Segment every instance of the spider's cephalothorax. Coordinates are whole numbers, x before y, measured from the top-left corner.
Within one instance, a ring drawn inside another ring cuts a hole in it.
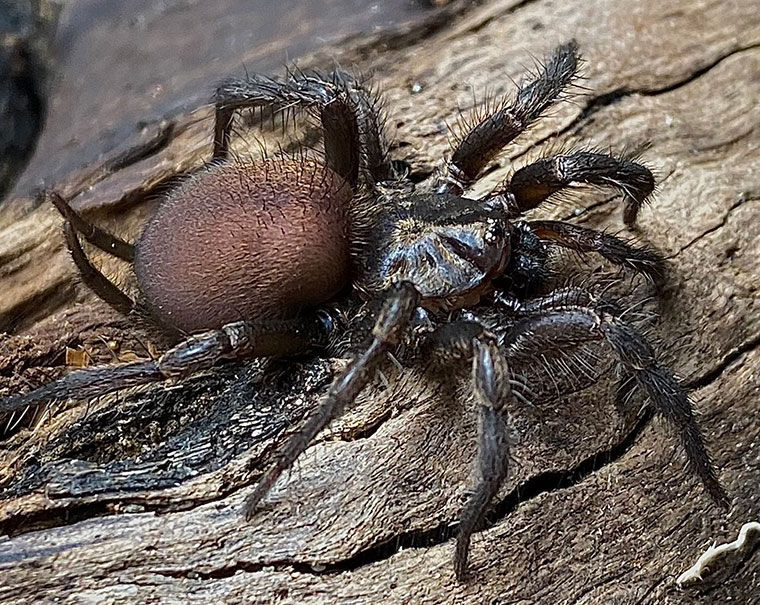
[[[524,213],[573,183],[616,187],[626,195],[625,222],[630,226],[655,185],[650,171],[636,162],[586,150],[545,157],[514,172],[501,188],[482,199],[469,199],[463,194],[501,150],[557,101],[577,74],[577,47],[573,41],[557,48],[538,73],[518,90],[516,97],[463,132],[444,170],[433,181],[416,186],[397,173],[388,151],[377,100],[358,79],[339,71],[328,77],[299,73],[280,81],[257,75],[229,81],[217,89],[214,160],[168,195],[135,246],[90,224],[56,193],[50,196],[65,218],[65,237],[85,284],[122,313],[141,313],[170,335],[192,334],[156,360],[80,371],[31,393],[0,399],[0,412],[55,398],[86,398],[130,386],[179,377],[211,366],[221,359],[288,355],[303,351],[326,337],[332,323],[320,307],[341,300],[380,300],[368,342],[333,382],[320,405],[282,449],[244,505],[249,518],[280,475],[291,466],[316,435],[352,401],[402,340],[449,362],[470,364],[472,389],[479,413],[479,482],[461,516],[455,559],[457,577],[465,575],[470,539],[506,476],[509,438],[504,409],[523,398],[511,389],[513,375],[536,359],[571,352],[591,341],[606,341],[617,356],[623,371],[647,394],[652,406],[678,429],[691,467],[714,499],[723,505],[729,501],[717,478],[690,401],[671,371],[659,364],[649,343],[610,306],[580,288],[546,289],[547,258],[556,247],[602,255],[607,261],[647,275],[658,272],[659,256],[613,236],[559,221],[522,219]],[[262,107],[283,110],[296,106],[307,109],[321,121],[325,154],[319,160],[301,156],[244,161],[230,157],[229,146],[234,114],[241,108]],[[139,296],[135,301],[89,264],[78,237],[135,265]],[[495,337],[469,310],[494,303],[511,316],[509,328]],[[409,330],[423,316],[426,328]]]

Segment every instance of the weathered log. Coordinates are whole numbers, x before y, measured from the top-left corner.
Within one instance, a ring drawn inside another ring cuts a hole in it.
[[[511,147],[477,189],[482,192],[531,158],[558,148],[589,146],[637,151],[658,174],[660,185],[653,203],[641,212],[637,234],[670,257],[667,285],[657,293],[659,351],[694,392],[708,442],[734,504],[729,515],[718,509],[684,468],[684,454],[663,422],[614,405],[614,380],[551,396],[513,419],[519,439],[512,452],[514,469],[485,528],[473,540],[471,579],[460,585],[453,578],[451,530],[474,479],[474,423],[455,389],[427,380],[420,368],[388,371],[390,388],[369,388],[352,411],[314,444],[249,525],[240,516],[240,505],[277,446],[318,399],[341,361],[309,357],[296,361],[232,365],[180,382],[60,409],[2,444],[4,500],[0,505],[0,527],[10,537],[0,540],[0,597],[7,602],[57,602],[466,603],[753,603],[760,600],[757,552],[686,590],[675,582],[713,540],[735,540],[742,523],[760,519],[760,403],[760,325],[757,252],[760,248],[757,101],[760,96],[760,17],[755,2],[566,2],[493,0],[463,12],[457,2],[447,7],[451,21],[413,29],[417,34],[346,43],[343,56],[372,71],[386,96],[397,155],[423,177],[447,151],[447,126],[478,97],[508,94],[530,60],[569,38],[577,38],[586,60],[582,94],[559,108]],[[64,253],[55,210],[18,197],[0,213],[0,322],[16,332],[1,343],[0,376],[10,388],[62,371],[65,346],[83,346],[100,362],[110,355],[100,336],[122,357],[139,353],[146,333],[120,319],[76,285],[73,268]],[[157,186],[199,164],[209,152],[209,111],[169,119],[143,142],[108,160],[70,174],[58,184],[98,221],[128,238],[138,234]],[[574,202],[540,210],[540,216],[569,217],[591,227],[622,230],[620,199],[579,195]],[[112,262],[106,266],[129,284],[129,274]]]

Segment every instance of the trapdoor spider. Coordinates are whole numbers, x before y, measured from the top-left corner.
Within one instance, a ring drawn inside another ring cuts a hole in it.
[[[691,403],[671,371],[659,363],[648,342],[610,306],[579,288],[541,291],[550,252],[557,247],[601,255],[610,262],[649,276],[658,270],[660,256],[614,236],[559,221],[522,219],[523,214],[573,183],[616,188],[626,195],[624,218],[629,227],[655,186],[651,172],[637,162],[585,150],[549,156],[517,170],[501,188],[478,200],[462,196],[501,150],[559,100],[576,75],[579,61],[575,41],[558,47],[534,76],[519,88],[515,97],[469,127],[458,140],[446,167],[433,181],[415,187],[391,160],[376,96],[357,78],[341,71],[328,76],[296,73],[281,81],[258,75],[229,80],[217,89],[213,161],[167,195],[135,246],[92,225],[55,192],[49,195],[64,217],[66,241],[84,282],[102,298],[124,314],[140,312],[160,328],[179,336],[191,334],[156,360],[77,371],[36,391],[0,400],[0,412],[56,398],[85,398],[140,384],[181,377],[210,367],[222,359],[294,355],[325,339],[334,324],[321,307],[343,293],[360,300],[381,300],[368,343],[333,381],[321,403],[279,453],[244,504],[249,519],[280,475],[292,466],[314,438],[354,400],[401,341],[434,345],[425,350],[455,352],[449,359],[466,358],[471,368],[471,385],[479,416],[479,481],[461,515],[455,554],[455,573],[460,580],[465,574],[471,535],[477,529],[508,471],[508,429],[503,411],[519,394],[511,390],[513,372],[528,361],[555,351],[571,351],[590,341],[607,341],[624,370],[647,395],[653,407],[678,429],[691,467],[713,499],[726,506],[729,498],[718,480]],[[324,140],[324,156],[286,156],[249,160],[232,157],[230,143],[234,114],[242,108],[262,107],[283,110],[297,106],[318,117]],[[80,239],[133,264],[141,296],[134,301],[91,265],[81,246]],[[485,303],[499,306],[515,318],[512,327],[497,338],[467,311]]]

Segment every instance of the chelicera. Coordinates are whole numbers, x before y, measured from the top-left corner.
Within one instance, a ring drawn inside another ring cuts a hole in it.
[[[249,519],[280,475],[291,467],[319,432],[344,411],[402,342],[452,363],[469,363],[473,398],[479,415],[479,481],[461,515],[455,555],[456,577],[465,576],[470,540],[507,473],[509,436],[505,408],[524,399],[514,380],[521,367],[554,352],[570,352],[591,341],[607,342],[624,371],[648,396],[650,403],[679,431],[690,466],[714,500],[725,506],[729,500],[716,475],[689,397],[640,333],[616,312],[615,307],[581,288],[546,289],[546,266],[556,247],[600,255],[612,263],[651,277],[662,263],[658,254],[613,236],[559,221],[522,219],[524,214],[574,182],[616,188],[626,195],[624,219],[630,227],[655,186],[651,171],[632,160],[584,150],[550,156],[518,169],[504,185],[479,200],[463,196],[501,149],[559,100],[576,75],[579,59],[575,42],[558,47],[537,74],[520,87],[513,99],[463,131],[445,168],[427,182],[413,185],[390,156],[377,99],[358,78],[339,71],[328,76],[298,73],[280,81],[259,75],[228,81],[217,89],[213,161],[168,194],[134,246],[89,223],[56,193],[50,197],[64,216],[66,241],[84,282],[99,296],[124,314],[140,313],[180,342],[157,360],[82,370],[30,393],[0,400],[0,412],[55,398],[85,398],[134,385],[182,377],[228,359],[291,355],[324,341],[335,327],[324,307],[342,298],[379,301],[368,341],[333,381],[318,407],[282,448],[245,503],[244,512]],[[230,153],[233,117],[239,109],[259,107],[283,110],[296,106],[312,112],[322,124],[324,155],[241,160]],[[133,264],[141,296],[134,301],[91,265],[78,238]],[[512,318],[505,329],[495,332],[478,319],[478,308],[497,305]]]

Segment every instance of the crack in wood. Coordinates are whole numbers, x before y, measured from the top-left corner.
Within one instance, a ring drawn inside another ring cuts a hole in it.
[[[155,588],[150,596],[168,594],[175,590],[178,596],[180,591],[195,590],[201,591],[208,586],[213,591],[219,588],[230,589],[232,594],[236,591],[247,591],[246,595],[256,598],[261,595],[269,595],[276,599],[281,597],[284,602],[299,602],[308,601],[308,598],[303,598],[304,593],[311,598],[311,602],[316,602],[321,595],[334,596],[336,601],[342,599],[346,602],[353,594],[380,594],[390,602],[404,602],[403,598],[399,600],[399,593],[394,594],[396,578],[393,574],[398,574],[400,588],[399,592],[408,589],[409,593],[400,596],[407,597],[406,602],[413,602],[421,599],[415,599],[411,596],[417,588],[407,580],[405,576],[412,576],[416,573],[429,575],[420,575],[413,579],[419,584],[418,597],[422,590],[429,590],[434,599],[443,594],[449,599],[452,597],[463,602],[469,603],[482,602],[497,599],[494,595],[498,594],[500,600],[508,599],[518,601],[517,594],[501,597],[507,594],[507,589],[497,583],[503,582],[522,593],[522,600],[538,602],[579,602],[605,602],[605,600],[613,600],[627,591],[627,596],[631,601],[646,602],[658,602],[665,598],[673,597],[680,603],[678,595],[670,595],[671,587],[667,585],[669,577],[668,571],[673,569],[673,559],[659,552],[661,545],[659,541],[663,535],[668,536],[669,540],[678,542],[676,549],[683,550],[683,541],[689,539],[701,539],[705,533],[714,530],[715,524],[723,522],[719,517],[711,512],[699,510],[699,506],[687,501],[666,503],[679,511],[682,505],[684,510],[689,510],[692,516],[684,516],[673,528],[671,524],[672,516],[668,521],[667,512],[663,514],[668,522],[668,531],[662,532],[662,525],[658,525],[660,510],[655,514],[657,518],[653,519],[648,508],[664,507],[670,509],[664,504],[665,500],[655,494],[630,491],[605,494],[600,492],[596,493],[594,503],[600,502],[605,506],[609,505],[611,511],[621,511],[623,517],[629,512],[626,501],[641,498],[644,505],[640,511],[634,511],[630,513],[643,519],[642,523],[630,523],[626,520],[617,524],[609,520],[607,516],[594,518],[593,515],[575,514],[568,514],[568,521],[575,523],[569,530],[579,539],[576,541],[568,540],[566,545],[562,544],[562,554],[566,546],[570,557],[575,554],[575,549],[589,547],[588,541],[592,530],[631,528],[635,530],[633,537],[624,538],[617,536],[604,544],[604,562],[595,565],[580,557],[568,572],[566,559],[558,564],[564,566],[564,574],[559,568],[556,559],[549,560],[548,557],[557,557],[559,550],[548,548],[545,553],[542,549],[536,555],[528,552],[520,553],[516,560],[513,554],[512,544],[497,548],[493,540],[494,534],[512,535],[516,543],[523,547],[542,537],[538,533],[552,520],[548,517],[557,512],[567,513],[568,509],[572,509],[576,499],[575,494],[580,494],[585,496],[590,493],[593,498],[596,484],[602,484],[609,474],[610,480],[615,482],[619,481],[624,484],[634,468],[637,475],[637,480],[646,475],[647,470],[654,464],[650,451],[643,451],[654,443],[657,447],[661,447],[660,436],[661,431],[659,426],[652,430],[648,430],[653,414],[648,410],[645,415],[641,416],[633,429],[625,429],[624,435],[619,433],[614,436],[614,443],[606,440],[602,442],[598,440],[594,444],[594,448],[600,444],[608,446],[603,452],[584,457],[576,464],[572,463],[586,454],[582,454],[568,462],[563,462],[559,464],[552,459],[554,465],[564,465],[568,470],[553,470],[543,472],[521,482],[517,488],[510,489],[495,507],[487,525],[494,530],[481,536],[480,540],[484,543],[490,543],[494,551],[487,554],[480,553],[481,558],[486,559],[488,564],[478,571],[486,581],[480,586],[459,587],[455,588],[445,585],[448,581],[445,575],[441,576],[440,570],[447,570],[448,567],[438,566],[438,561],[441,557],[441,552],[426,553],[423,557],[414,555],[395,557],[393,563],[380,565],[373,568],[372,564],[385,561],[393,557],[395,553],[404,548],[423,550],[436,545],[444,544],[454,536],[456,531],[456,525],[441,520],[442,516],[437,516],[433,519],[423,518],[415,531],[403,532],[404,525],[397,526],[393,529],[380,534],[384,537],[380,543],[378,537],[366,539],[358,544],[367,545],[359,552],[352,556],[338,554],[338,559],[343,555],[343,560],[325,567],[319,567],[315,568],[307,562],[302,562],[303,558],[297,560],[300,555],[287,548],[284,556],[281,551],[271,551],[271,561],[261,561],[255,558],[258,556],[255,551],[244,550],[250,547],[252,538],[233,518],[231,531],[236,533],[220,539],[218,546],[225,549],[228,554],[224,555],[212,550],[216,545],[213,539],[209,541],[203,536],[196,534],[182,533],[177,535],[161,534],[163,526],[158,522],[153,525],[148,522],[140,526],[146,528],[149,536],[148,540],[155,544],[159,543],[156,535],[166,539],[160,543],[167,547],[167,553],[159,558],[151,559],[152,555],[147,555],[145,559],[138,558],[140,553],[127,552],[122,564],[112,562],[108,559],[108,555],[94,551],[94,554],[83,550],[79,552],[71,551],[40,555],[33,555],[30,551],[24,554],[24,564],[39,566],[45,570],[44,578],[39,579],[41,575],[38,570],[31,571],[25,576],[23,570],[10,568],[11,575],[17,577],[22,580],[11,585],[9,590],[14,590],[14,585],[17,594],[24,598],[22,590],[28,595],[37,595],[36,591],[43,585],[50,587],[55,586],[60,592],[64,600],[74,592],[84,589],[84,593],[89,589],[93,595],[106,600],[113,594],[117,594],[122,586],[135,585],[148,585],[147,580],[140,574],[155,574]],[[707,368],[699,368],[700,372],[697,376],[689,381],[688,386],[693,389],[698,389],[708,387],[719,381],[734,385],[736,389],[743,389],[750,379],[749,373],[752,368],[744,357],[755,353],[760,345],[760,335],[754,330],[755,326],[751,318],[739,319],[730,315],[728,310],[721,310],[719,318],[721,324],[713,331],[707,330],[703,338],[699,333],[694,336],[706,339],[713,337],[724,323],[738,321],[738,327],[747,326],[747,331],[752,335],[746,339],[743,332],[736,331],[735,339],[742,342],[738,346],[726,339],[719,339],[717,346],[711,347],[715,354],[708,359]],[[692,60],[689,64],[677,63],[687,70],[692,69],[692,73],[687,77],[680,77],[677,82],[665,82],[663,86],[656,89],[642,90],[628,89],[620,87],[621,80],[613,81],[610,87],[619,86],[606,95],[601,95],[595,99],[589,98],[587,106],[579,111],[580,115],[575,118],[568,126],[536,143],[532,147],[546,144],[547,140],[573,132],[573,129],[583,126],[582,120],[593,116],[595,112],[600,111],[607,105],[611,105],[618,102],[629,95],[653,96],[675,90],[688,84],[706,73],[731,56],[760,46],[760,44],[754,44],[739,49],[735,49],[716,60],[708,59],[711,64],[696,68],[697,60]],[[720,455],[735,462],[732,468],[727,468],[723,470],[726,480],[730,478],[732,482],[731,487],[739,489],[736,478],[741,476],[743,481],[748,475],[749,467],[747,463],[754,454],[748,444],[751,443],[752,435],[741,435],[741,444],[737,433],[741,430],[749,434],[749,423],[741,424],[740,420],[734,419],[726,420],[724,416],[717,417],[723,410],[720,406],[724,404],[719,401],[716,404],[716,416],[719,427],[722,422],[724,430],[727,426],[736,427],[724,435],[726,447]],[[192,487],[185,492],[192,495],[185,502],[189,507],[182,507],[182,510],[195,508],[200,504],[224,499],[250,484],[249,477],[240,473],[236,471],[230,480],[230,474],[226,475],[219,481],[215,478],[204,483],[194,492]],[[694,232],[701,231],[703,232],[678,251],[678,246],[664,245],[663,249],[676,250],[674,257],[714,232],[722,235],[717,237],[711,237],[699,246],[700,254],[705,251],[710,252],[712,247],[723,244],[723,240],[730,236],[723,228],[728,224],[730,215],[743,202],[739,201],[727,211],[723,208],[716,210],[715,214],[707,217],[700,215],[699,226],[694,227]],[[485,11],[462,25],[458,31],[452,32],[454,36],[448,36],[449,41],[452,37],[464,37],[482,30],[486,25],[499,19],[505,13],[512,13],[525,6],[537,3],[537,0],[523,0],[515,3],[507,9],[503,5],[497,8],[503,12],[496,15],[492,7],[490,14]],[[151,156],[152,151],[148,145],[137,147],[126,152],[121,159],[117,156],[115,164],[109,166],[118,171]],[[650,540],[657,535],[657,553],[654,559],[637,559],[633,558],[648,550],[638,548],[638,544],[640,535],[645,540]],[[617,203],[618,197],[610,197],[591,203],[586,209],[581,209],[579,215],[574,214],[566,218],[575,218],[586,215],[600,208],[604,215],[607,205]],[[122,493],[122,498],[115,498],[106,503],[107,509],[105,514],[111,516],[118,510],[120,503],[130,506],[136,494]],[[367,432],[356,434],[352,440],[361,439],[371,439],[377,443],[384,435],[374,436],[380,427],[385,426],[385,419],[381,419],[380,423],[373,425]],[[740,140],[747,133],[735,136],[730,140],[720,141],[718,145],[725,146],[719,151],[721,156],[734,151],[737,147],[730,148],[724,147]],[[404,45],[414,47],[419,41],[401,37],[389,46],[400,49]],[[592,574],[585,582],[591,585],[588,589],[581,583],[573,584],[571,576],[580,577],[581,573],[576,573],[576,569],[586,574]],[[544,581],[547,577],[536,574],[537,580],[533,582],[532,574],[525,573],[528,569],[532,571],[550,569],[551,579]],[[740,312],[751,313],[752,306],[747,306],[743,300],[741,305],[737,305],[730,308],[732,313]],[[182,525],[186,518],[179,514],[168,515],[169,526],[174,527],[171,522],[178,521],[177,526]],[[751,507],[749,491],[740,493],[737,501],[742,503],[746,507]],[[509,565],[513,565],[517,559],[518,565],[526,564],[524,569],[517,569],[517,581],[509,572]],[[104,560],[106,564],[108,571],[117,570],[117,579],[97,568]],[[575,488],[570,494],[563,494],[551,499],[547,496],[563,489],[568,489]],[[111,521],[114,527],[131,524],[129,518]],[[731,63],[730,67],[738,73],[741,68],[746,68],[744,61]],[[237,585],[232,578],[239,573],[257,575],[245,577]],[[192,499],[203,492],[205,488],[206,495],[213,491],[214,498],[206,499]],[[95,507],[85,511],[85,518],[99,516]],[[99,531],[100,525],[109,523],[99,520],[95,520],[89,529]],[[721,197],[726,205],[734,200],[733,193],[727,193]],[[684,262],[688,269],[692,268],[693,255],[689,254],[687,258],[683,258]],[[188,525],[188,532],[204,531],[205,527]],[[749,23],[745,26],[737,22],[732,26],[736,28],[743,27],[746,37],[747,27],[754,27],[753,23]],[[655,477],[655,481],[672,481],[671,485],[677,485],[672,477]],[[679,169],[683,168],[684,163],[689,164],[689,156],[681,163],[682,157],[677,155]],[[740,38],[730,38],[728,33],[721,38],[721,44]],[[602,31],[592,33],[602,35],[606,32],[613,32],[617,31],[606,26]],[[37,538],[30,536],[18,542],[30,544]],[[160,491],[152,493],[156,496],[155,503],[166,494]],[[641,36],[645,42],[646,26],[635,34]],[[345,578],[342,577],[344,571],[352,571],[362,569],[362,573],[356,574],[347,573]],[[653,531],[648,534],[646,522],[654,522]],[[426,35],[444,30],[444,26],[427,31]],[[690,151],[702,151],[716,147],[703,146]],[[372,42],[366,46],[366,53],[374,52],[371,47],[376,43]],[[713,224],[718,220],[719,213],[727,212],[718,225]],[[348,539],[349,544],[346,548],[357,548],[357,543]],[[694,518],[695,510],[700,518],[689,525],[687,521]],[[684,59],[683,54],[686,47],[680,47],[679,62]],[[599,526],[594,525],[590,528],[583,526],[588,521],[594,523],[599,522]],[[298,574],[309,575],[304,581],[299,583]],[[145,600],[150,589],[139,595],[140,600]],[[746,399],[749,387],[744,394],[744,409],[752,409],[747,407]],[[678,96],[689,96],[692,90],[680,92]],[[266,537],[256,536],[264,544],[272,535]],[[203,511],[198,511],[202,522],[208,522],[207,518],[203,517]],[[76,530],[67,530],[66,535],[71,536],[77,534]],[[678,359],[680,363],[684,362],[686,356],[679,353]],[[632,561],[642,564],[642,569],[633,567]],[[596,472],[604,472],[604,477],[592,477]],[[612,43],[611,47],[616,49],[625,48],[626,44],[616,46]],[[655,11],[654,17],[662,19],[667,18]],[[560,536],[565,527],[557,527],[557,535]],[[259,464],[266,455],[262,454],[254,464]],[[176,509],[171,507],[161,512],[180,510],[179,505]],[[671,334],[673,326],[666,326],[665,331]],[[475,589],[482,591],[482,595],[473,596]],[[690,35],[694,39],[699,39],[698,35],[701,30],[697,30],[694,36]],[[688,201],[678,206],[679,210],[685,205],[688,211]],[[748,244],[741,244],[746,256]],[[634,490],[633,483],[627,483],[627,489]],[[678,454],[673,447],[672,458],[677,458]],[[598,24],[606,24],[610,21],[599,19]],[[189,481],[181,486],[182,490],[193,482]],[[455,512],[448,511],[445,516],[453,517]],[[525,527],[520,524],[523,522],[536,524]],[[438,549],[448,556],[448,548]],[[626,577],[624,570],[632,572],[630,578]],[[743,379],[739,382],[734,380],[735,374]],[[92,571],[83,565],[93,566],[92,575],[87,575]],[[704,138],[708,143],[718,137]],[[663,76],[657,83],[661,83],[669,76]],[[436,41],[431,41],[431,48],[435,49]],[[605,216],[601,216],[601,222],[607,224]],[[228,502],[218,508],[226,510]],[[144,510],[151,510],[151,504],[148,503]],[[192,550],[196,544],[200,545],[198,551]],[[175,584],[166,578],[177,578]],[[65,510],[61,510],[62,517],[69,513]],[[599,593],[593,592],[594,588],[598,589],[603,586]],[[273,531],[280,531],[279,526],[275,525]],[[608,471],[603,471],[611,465],[616,465]],[[228,509],[221,514],[233,514]],[[250,555],[238,555],[242,552],[250,552]],[[733,455],[742,457],[733,459],[728,458]],[[81,531],[88,532],[88,527],[83,527]],[[37,580],[33,578],[32,573],[37,573]],[[598,213],[595,213],[593,219],[597,221]],[[191,515],[187,516],[188,520],[192,525]],[[577,489],[576,486],[581,483],[585,485]],[[274,537],[275,541],[280,539],[279,534]],[[232,546],[222,542],[232,541]],[[253,561],[239,560],[247,557]],[[177,499],[176,494],[171,494],[171,498]],[[525,532],[532,532],[527,539]],[[161,152],[160,145],[154,151]],[[366,582],[373,582],[373,586],[368,586]],[[393,60],[404,62],[400,57]],[[105,537],[106,543],[113,538]],[[743,285],[737,278],[739,288]],[[561,511],[556,506],[565,506]],[[187,580],[198,580],[194,584]],[[673,19],[678,20],[678,15],[674,15]],[[739,406],[738,400],[732,405]],[[645,26],[649,21],[641,21]],[[414,36],[419,36],[421,32],[416,32]],[[674,37],[678,37],[678,32],[674,32]],[[242,459],[237,452],[237,460]],[[277,541],[277,549],[282,545]],[[715,99],[721,96],[716,92]],[[501,528],[495,527],[500,524],[504,524]],[[436,525],[425,530],[426,526]],[[149,499],[146,491],[145,501]],[[68,507],[71,503],[66,503],[64,508]],[[625,577],[617,583],[616,579]],[[725,32],[734,32],[730,28]],[[39,539],[45,539],[44,533]],[[386,538],[390,534],[394,534],[391,538]],[[243,550],[238,549],[239,542]],[[298,572],[289,575],[289,571]],[[718,105],[718,110],[725,106]],[[720,112],[713,114],[720,117]],[[756,38],[756,27],[753,34]],[[404,579],[400,574],[405,572]],[[520,14],[523,21],[525,15]],[[596,27],[593,22],[590,27]],[[726,73],[721,72],[721,78]],[[698,307],[694,313],[699,313]],[[533,504],[527,505],[533,499]],[[279,578],[276,572],[281,572]],[[385,583],[385,577],[390,578]],[[695,274],[700,275],[699,269]],[[744,446],[740,451],[739,445]],[[69,520],[60,524],[65,525]],[[738,83],[736,90],[740,90]],[[321,503],[314,503],[317,507]],[[372,519],[370,523],[378,521]],[[321,580],[314,580],[318,576]],[[239,586],[246,586],[242,590]],[[414,572],[410,571],[413,565]],[[617,574],[611,577],[610,573]],[[73,510],[75,517],[77,511]],[[356,43],[361,45],[361,40]],[[444,585],[442,590],[439,585]],[[469,26],[470,30],[464,30]],[[485,32],[486,36],[491,32]],[[709,193],[709,187],[705,191]],[[695,51],[694,55],[700,54]],[[663,238],[658,239],[661,243]],[[712,270],[718,271],[717,267]],[[743,211],[742,216],[747,213]],[[274,573],[268,574],[270,570]],[[149,533],[158,530],[153,534]],[[118,585],[113,584],[118,581]],[[695,102],[700,103],[699,99]],[[615,573],[620,570],[619,574]]]
[[[760,48],[760,41],[736,48],[720,56],[710,63],[692,72],[684,78],[660,88],[618,88],[601,95],[591,96],[589,101],[577,117],[565,126],[533,142],[517,153],[508,157],[509,161],[513,162],[524,157],[529,153],[534,153],[536,148],[551,140],[558,139],[578,127],[596,113],[606,107],[619,102],[624,98],[635,95],[654,96],[674,91],[695,81],[699,78],[707,74],[730,57]]]
[[[152,570],[157,573],[174,577],[205,579],[229,577],[239,572],[258,572],[265,568],[284,570],[288,569],[314,575],[327,575],[345,571],[352,571],[390,558],[401,550],[429,548],[448,542],[456,535],[458,526],[456,522],[446,521],[431,528],[400,533],[339,562],[317,567],[286,559],[256,563],[241,562],[209,572],[192,570],[166,572]],[[493,506],[492,511],[481,531],[491,528],[504,520],[521,505],[542,496],[573,487],[592,475],[619,460],[631,450],[654,416],[652,409],[648,407],[640,416],[633,428],[616,444],[583,460],[573,468],[565,471],[550,471],[536,475],[515,488],[503,499]],[[699,379],[690,381],[686,386],[691,390],[702,389],[718,379],[729,366],[740,357],[760,346],[760,334],[745,343],[730,354],[716,367]]]
[[[758,201],[758,198],[753,198],[746,196],[741,196],[738,200],[731,205],[721,219],[719,223],[707,229],[682,246],[680,248],[677,252],[667,258],[672,259],[691,247],[705,237],[713,233],[726,226],[727,222],[733,211],[741,207],[748,202],[754,201]]]
[[[169,123],[160,125],[158,131],[149,140],[145,141],[118,154],[106,162],[102,168],[110,173],[114,173],[155,155],[168,146],[174,136],[175,125],[174,121]]]
[[[182,578],[193,576],[211,578],[228,577],[238,572],[258,572],[264,568],[287,569],[318,575],[329,575],[341,572],[351,571],[386,560],[402,550],[415,549],[425,549],[446,543],[455,537],[458,529],[458,523],[446,521],[431,528],[400,533],[341,561],[316,567],[295,561],[284,559],[256,564],[241,562],[209,572],[189,571],[178,572]],[[493,527],[502,521],[517,509],[520,505],[544,495],[570,488],[619,459],[631,449],[647,426],[653,415],[652,411],[648,409],[643,412],[635,425],[618,443],[603,451],[595,453],[582,461],[572,469],[546,472],[532,477],[511,491],[507,496],[492,507],[492,511],[480,531]]]
[[[477,33],[487,26],[492,22],[496,20],[515,13],[524,8],[532,4],[540,2],[542,0],[521,0],[501,11],[489,14],[477,23],[463,30],[462,34],[472,34]]]
[[[690,380],[685,386],[691,390],[695,390],[705,388],[720,378],[725,371],[735,362],[744,356],[750,354],[760,346],[760,332],[741,344],[725,355],[719,363],[701,376]]]
[[[593,98],[577,119],[562,131],[566,131],[576,123],[586,120],[592,115],[607,106],[617,103],[623,98],[637,94],[643,96],[656,96],[677,90],[692,83],[712,70],[731,57],[760,48],[760,42],[738,47],[718,57],[704,66],[693,71],[684,78],[664,86],[655,88],[619,88]]]

